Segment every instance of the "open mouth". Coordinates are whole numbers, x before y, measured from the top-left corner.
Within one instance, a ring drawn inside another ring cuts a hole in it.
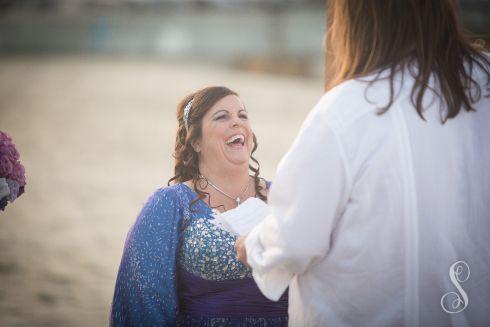
[[[237,134],[232,136],[226,141],[226,143],[227,145],[232,147],[234,148],[241,147],[244,145],[245,141],[245,136],[242,134]]]

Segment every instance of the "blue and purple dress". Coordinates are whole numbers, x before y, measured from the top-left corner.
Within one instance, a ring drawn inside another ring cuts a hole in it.
[[[148,200],[128,234],[117,278],[111,314],[111,326],[287,326],[287,291],[278,302],[270,301],[261,294],[254,281],[250,270],[236,259],[234,246],[236,237],[210,223],[212,216],[212,210],[204,201],[198,200],[190,210],[189,205],[198,195],[184,184],[177,184],[159,189]]]

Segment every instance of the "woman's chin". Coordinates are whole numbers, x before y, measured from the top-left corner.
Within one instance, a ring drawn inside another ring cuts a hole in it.
[[[250,156],[246,152],[244,153],[235,153],[231,155],[227,156],[226,161],[232,165],[237,166],[243,166],[246,165],[247,167],[250,159]]]
[[[227,146],[222,149],[220,156],[223,160],[219,160],[222,164],[227,166],[240,167],[244,166],[248,167],[250,159],[250,152],[247,146],[238,147],[238,146]]]

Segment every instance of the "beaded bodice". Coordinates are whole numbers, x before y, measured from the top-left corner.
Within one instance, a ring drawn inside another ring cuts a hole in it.
[[[202,201],[198,201],[193,208],[194,212],[184,215],[184,220],[182,225],[181,244],[178,257],[178,263],[180,267],[193,274],[204,279],[218,281],[248,278],[252,277],[251,270],[236,259],[235,251],[234,244],[235,246],[236,237],[214,225],[210,221],[212,218],[212,210]],[[186,188],[188,195],[193,196],[193,191],[186,186],[182,186]]]

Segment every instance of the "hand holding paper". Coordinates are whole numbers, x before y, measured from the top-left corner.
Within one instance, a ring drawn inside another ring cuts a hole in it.
[[[249,198],[236,208],[222,213],[217,212],[213,214],[214,218],[210,221],[217,226],[229,232],[234,235],[241,236],[246,235],[269,214],[269,208],[267,204],[259,199],[255,198]]]
[[[247,254],[245,244],[245,240],[246,236],[241,236],[239,237],[238,237],[236,242],[235,244],[235,248],[237,255],[237,259],[243,263],[244,265],[249,266],[247,260]]]

